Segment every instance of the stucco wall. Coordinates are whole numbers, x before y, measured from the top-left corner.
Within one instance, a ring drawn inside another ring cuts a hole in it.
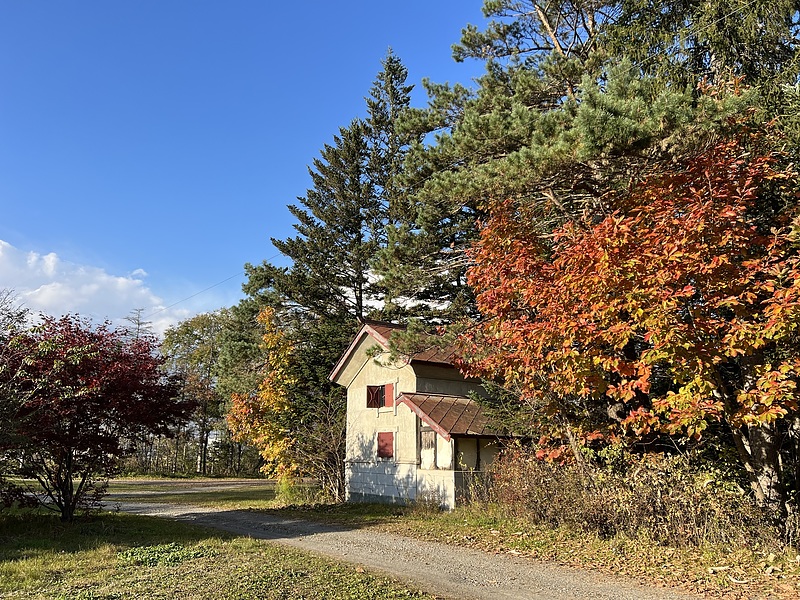
[[[386,461],[374,463],[358,462],[346,464],[346,479],[347,483],[346,494],[348,501],[390,502],[407,502],[415,499],[417,494],[416,465],[401,464]]]
[[[455,441],[455,468],[458,470],[484,470],[486,466],[492,462],[499,451],[499,447],[496,440],[485,438],[457,438]]]
[[[434,502],[444,508],[451,509],[455,507],[456,497],[456,490],[454,472],[451,470],[429,470],[417,469],[417,499]]]

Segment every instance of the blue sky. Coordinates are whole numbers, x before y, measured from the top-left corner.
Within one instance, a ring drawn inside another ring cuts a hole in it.
[[[261,0],[167,0],[44,2],[33,0],[0,4],[0,288],[11,288],[31,309],[57,315],[72,311],[98,319],[120,320],[134,308],[143,308],[158,330],[192,314],[235,304],[241,297],[243,263],[277,258],[269,239],[292,236],[292,218],[286,207],[310,187],[307,167],[340,128],[364,113],[364,99],[389,47],[404,61],[415,89],[413,105],[426,104],[420,80],[469,84],[483,71],[480,63],[455,64],[450,48],[468,22],[482,26],[481,0],[309,1],[295,5]]]

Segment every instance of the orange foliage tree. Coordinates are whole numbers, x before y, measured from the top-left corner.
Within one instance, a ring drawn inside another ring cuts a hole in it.
[[[770,152],[770,135],[741,134],[737,139],[721,141],[685,160],[649,174],[624,193],[609,194],[604,200],[609,212],[565,224],[546,240],[536,229],[523,204],[510,200],[492,203],[471,257],[474,262],[469,275],[483,319],[461,336],[466,374],[497,380],[531,406],[539,417],[567,426],[572,434],[666,433],[699,439],[718,431],[732,440],[758,503],[776,511],[786,511],[787,483],[797,474],[784,472],[788,465],[796,465],[798,422],[797,383],[800,364],[797,330],[800,319],[800,267],[798,263],[796,215],[797,180],[790,166],[782,165],[780,156]]]

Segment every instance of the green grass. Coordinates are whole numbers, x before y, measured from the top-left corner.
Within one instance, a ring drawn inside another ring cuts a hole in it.
[[[361,569],[261,541],[228,535],[178,522],[139,516],[107,513],[95,518],[64,525],[49,513],[0,513],[0,598],[104,600],[129,598],[256,599],[372,599],[431,598],[387,578],[366,573]]]
[[[106,499],[112,506],[114,502],[151,502],[189,504],[199,506],[206,506],[229,509],[268,508],[275,506],[275,491],[255,492],[251,490],[225,490],[217,492],[183,492],[139,494],[135,495],[115,494]]]
[[[116,502],[159,502],[207,506],[232,510],[239,509],[255,509],[272,508],[285,502],[286,497],[294,501],[301,501],[316,494],[317,487],[302,483],[294,485],[291,490],[281,489],[274,481],[259,479],[239,480],[229,489],[194,491],[199,481],[210,484],[232,485],[224,480],[188,480],[138,481],[134,479],[118,479],[110,482],[108,490],[111,495],[106,499],[110,505]]]

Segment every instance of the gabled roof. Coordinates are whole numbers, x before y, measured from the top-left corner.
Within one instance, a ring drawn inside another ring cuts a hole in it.
[[[488,420],[479,404],[470,398],[460,396],[426,393],[402,393],[397,402],[405,404],[428,425],[448,441],[454,436],[497,436],[497,432],[488,428]]]
[[[390,348],[389,341],[394,333],[405,330],[404,326],[396,324],[378,321],[365,321],[365,322],[348,347],[337,362],[329,376],[329,380],[335,380],[342,368],[365,336],[370,336],[387,352]],[[429,363],[451,367],[455,367],[455,347],[442,348],[434,345],[405,359],[410,363]]]

